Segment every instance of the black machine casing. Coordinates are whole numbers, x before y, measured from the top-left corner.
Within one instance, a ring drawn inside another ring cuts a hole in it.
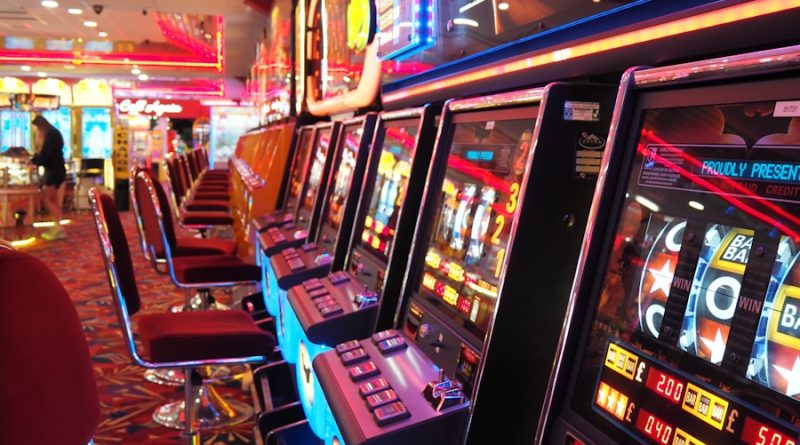
[[[424,107],[381,114],[377,125],[371,154],[361,187],[360,198],[349,241],[346,262],[349,266],[345,272],[350,279],[333,284],[329,277],[320,278],[320,282],[329,292],[330,297],[337,301],[342,309],[341,313],[325,317],[320,314],[316,304],[303,286],[290,288],[288,298],[309,340],[318,344],[334,344],[348,340],[364,338],[375,332],[379,304],[360,305],[355,299],[359,294],[366,291],[375,291],[382,304],[392,309],[387,311],[388,319],[378,323],[378,330],[387,328],[393,325],[393,308],[396,307],[410,248],[433,147],[435,127],[433,106]],[[378,192],[368,190],[374,183],[376,177],[387,126],[401,126],[415,121],[419,121],[411,169],[388,262],[378,257],[360,245],[360,235],[369,205],[368,194]]]
[[[296,254],[290,258],[285,255],[273,255],[270,259],[279,287],[286,290],[308,279],[324,277],[331,269],[337,270],[342,268],[347,251],[349,238],[353,225],[353,219],[359,200],[361,185],[368,158],[373,150],[372,141],[377,113],[368,114],[342,122],[333,149],[333,159],[321,199],[321,208],[317,216],[316,232],[312,232],[303,246],[295,250]],[[348,128],[360,128],[362,132],[356,151],[355,163],[346,189],[341,218],[338,228],[328,221],[324,220],[325,216],[330,210],[330,198],[336,185],[334,182],[344,154]]]
[[[416,229],[407,271],[398,307],[380,309],[390,310],[402,338],[423,354],[413,367],[388,366],[379,370],[389,380],[398,378],[400,373],[419,384],[430,381],[429,376],[409,375],[409,369],[441,369],[446,376],[456,378],[459,363],[465,354],[478,358],[471,381],[460,382],[469,393],[464,403],[446,409],[459,411],[459,424],[439,421],[434,417],[412,412],[410,418],[399,421],[393,431],[402,426],[409,440],[424,441],[426,437],[436,437],[439,443],[523,443],[532,440],[536,425],[529,420],[538,416],[555,352],[585,222],[596,178],[578,172],[578,141],[586,133],[606,139],[614,96],[613,88],[600,85],[574,85],[555,83],[539,89],[450,102],[445,107]],[[512,227],[504,271],[500,277],[498,302],[486,339],[480,338],[442,314],[441,310],[415,293],[425,261],[426,239],[435,218],[433,204],[441,192],[456,122],[520,119],[522,115],[537,119],[519,197],[518,217]],[[371,418],[352,418],[353,414],[345,408],[349,395],[342,394],[343,384],[330,383],[342,372],[334,350],[315,358],[314,367],[347,444],[382,442],[382,436],[362,437]],[[565,119],[565,101],[599,104],[596,120],[581,121]],[[498,427],[498,415],[502,417],[508,428]],[[412,408],[421,402],[413,398],[407,402]],[[416,394],[421,400],[424,385],[420,385]]]
[[[535,443],[557,444],[574,443],[597,444],[642,443],[641,439],[625,433],[617,426],[623,424],[634,430],[630,414],[618,424],[610,423],[594,410],[590,419],[571,407],[580,370],[588,360],[581,361],[588,347],[595,312],[603,288],[617,227],[621,222],[630,173],[635,160],[642,126],[644,110],[746,103],[768,104],[767,100],[786,100],[796,104],[800,54],[800,47],[791,47],[659,68],[628,70],[622,78],[613,118],[609,145],[602,162],[604,172],[599,180],[587,228],[554,370],[549,385]],[[766,281],[772,264],[765,237],[756,228],[752,250],[762,253],[750,255],[747,274],[742,282],[742,295],[736,308],[732,326],[724,357],[718,366],[700,360],[676,348],[678,332],[670,326],[684,317],[684,310],[674,311],[679,299],[686,308],[686,300],[670,294],[658,339],[630,339],[642,369],[656,369],[652,362],[669,364],[666,373],[673,373],[695,385],[709,384],[711,397],[748,396],[773,403],[769,412],[759,414],[776,422],[778,407],[784,406],[778,393],[763,395],[741,384],[756,385],[743,378],[755,333],[754,315],[751,307],[741,301],[763,299],[764,295],[754,291],[748,284]],[[743,419],[752,416],[733,408],[724,418],[722,426],[713,431],[728,436],[724,443],[753,443],[738,437]],[[687,223],[681,255],[693,256],[695,264],[704,238],[696,235],[703,217],[698,216]],[[674,427],[702,437],[703,432],[672,420],[666,410],[655,414],[670,423],[670,433],[676,432],[674,443],[681,442]],[[736,224],[738,210],[718,218],[717,224]],[[680,261],[670,285],[674,290],[685,271]],[[685,202],[686,192],[679,190],[672,196],[676,201]],[[632,395],[628,413],[641,401]],[[678,401],[680,408],[691,413],[686,405],[688,397]],[[794,405],[781,414],[798,413],[796,399]],[[761,443],[769,443],[774,431],[768,431]],[[604,370],[603,358],[590,362]],[[738,403],[733,398],[728,402],[732,408]],[[746,127],[739,129],[734,126],[732,130],[753,131]],[[760,118],[758,111],[751,119]],[[719,128],[720,134],[730,132]]]
[[[252,219],[251,223],[251,233],[256,234],[265,231],[270,228],[293,222],[300,198],[300,194],[293,200],[291,194],[291,181],[296,172],[303,178],[307,164],[308,159],[307,157],[301,161],[301,154],[307,149],[310,151],[313,147],[306,147],[306,144],[313,144],[313,139],[315,135],[315,127],[312,125],[305,125],[297,129],[292,141],[292,149],[290,154],[291,160],[290,168],[286,177],[281,186],[280,200],[276,211],[258,216]]]
[[[314,134],[314,146],[306,164],[302,190],[296,206],[294,221],[270,228],[258,234],[259,243],[264,253],[269,257],[288,247],[297,247],[305,243],[310,233],[315,233],[321,213],[323,195],[326,188],[322,185],[327,183],[331,165],[335,156],[335,146],[340,128],[340,122],[316,124]],[[303,201],[309,189],[309,176],[322,132],[329,132],[330,144],[321,173],[319,189],[313,192],[313,204],[310,210],[303,206]]]

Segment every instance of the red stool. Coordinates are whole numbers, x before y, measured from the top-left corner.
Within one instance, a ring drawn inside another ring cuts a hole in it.
[[[41,261],[27,254],[14,251],[0,242],[0,348],[3,364],[0,368],[0,406],[6,407],[0,416],[0,444],[9,445],[52,444],[67,445],[84,445],[90,442],[96,430],[100,415],[99,402],[94,373],[84,332],[73,304],[59,280]]]
[[[227,402],[221,407],[209,403],[225,401],[199,376],[198,369],[214,365],[226,365],[264,362],[273,351],[275,341],[272,335],[260,329],[246,313],[239,311],[212,311],[138,315],[138,343],[130,320],[142,307],[137,287],[130,253],[124,231],[112,198],[93,188],[90,192],[90,201],[115,307],[127,348],[134,362],[147,369],[180,368],[185,372],[184,402],[174,402],[156,409],[153,419],[163,425],[183,429],[186,442],[193,445],[200,444],[199,430],[217,428],[243,421],[252,414],[252,408],[242,403]],[[198,409],[202,411],[203,416],[198,416]]]

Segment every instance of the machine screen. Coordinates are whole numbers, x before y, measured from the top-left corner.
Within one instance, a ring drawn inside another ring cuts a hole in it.
[[[287,204],[288,209],[292,209],[295,204],[295,200],[299,197],[302,192],[303,176],[307,160],[312,150],[313,146],[312,130],[309,128],[301,130],[297,146],[298,153],[293,163],[289,181],[289,197]]]
[[[618,223],[590,325],[580,366],[574,369],[571,407],[619,443],[703,444],[796,444],[800,435],[800,291],[800,269],[796,268],[800,229],[800,118],[781,113],[785,102],[775,101],[645,110]]]
[[[511,229],[519,207],[519,194],[528,156],[534,124],[534,119],[472,122],[456,124],[441,191],[436,198],[432,230],[429,234],[421,280],[418,286],[420,294],[444,310],[451,317],[480,339],[484,339],[496,302],[500,277],[503,272]]]
[[[343,147],[339,164],[335,166],[331,183],[332,188],[329,193],[327,199],[327,211],[325,217],[325,222],[336,231],[339,228],[343,215],[345,203],[351,180],[356,164],[357,155],[363,132],[362,124],[356,124],[345,127],[343,131]]]
[[[416,125],[404,127],[390,127],[386,129],[375,179],[372,185],[365,193],[369,193],[369,206],[367,210],[361,235],[361,243],[370,251],[387,262],[388,257],[395,234],[400,208],[404,200],[408,182],[418,129]]]
[[[316,146],[311,161],[311,165],[307,174],[305,195],[303,199],[303,208],[309,212],[313,211],[315,196],[321,185],[321,181],[324,171],[325,163],[330,143],[331,130],[328,127],[318,130],[316,138]]]

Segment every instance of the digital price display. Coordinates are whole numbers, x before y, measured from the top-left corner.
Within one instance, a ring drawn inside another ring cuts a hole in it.
[[[606,356],[595,390],[594,403],[595,410],[633,435],[654,444],[693,445],[736,443],[736,438],[749,445],[795,445],[800,432],[797,427],[770,420],[748,405],[697,382],[646,355],[640,354],[620,341],[613,341],[608,344]]]

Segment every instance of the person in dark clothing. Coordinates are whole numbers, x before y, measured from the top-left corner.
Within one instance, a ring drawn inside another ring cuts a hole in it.
[[[41,236],[47,240],[65,238],[65,233],[60,224],[65,190],[66,168],[65,170],[63,153],[64,141],[60,131],[42,116],[37,114],[32,123],[36,130],[36,144],[40,150],[32,157],[32,162],[37,165],[43,166],[45,171],[43,185],[43,205],[53,219],[55,225]]]

